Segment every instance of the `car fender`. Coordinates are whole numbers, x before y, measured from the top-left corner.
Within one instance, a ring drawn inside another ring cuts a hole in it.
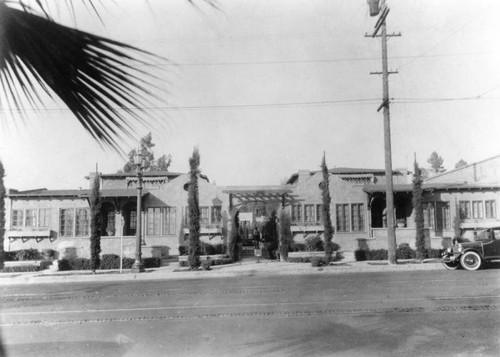
[[[476,253],[484,260],[484,256],[483,251],[482,249],[478,249],[477,247],[473,247],[471,248],[467,248],[462,251],[457,258],[457,259],[461,256],[467,252],[468,252],[472,251]]]

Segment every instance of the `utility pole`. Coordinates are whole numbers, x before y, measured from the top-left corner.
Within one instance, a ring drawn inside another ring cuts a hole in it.
[[[382,74],[383,84],[383,99],[382,104],[377,108],[378,113],[383,107],[384,127],[385,172],[386,182],[386,214],[387,228],[388,250],[388,259],[390,264],[397,264],[396,251],[396,244],[393,183],[392,158],[391,142],[389,96],[389,74],[398,73],[397,71],[389,71],[388,67],[387,52],[387,37],[401,36],[401,34],[387,34],[386,25],[386,18],[390,10],[383,0],[379,6],[379,0],[369,0],[370,10],[371,17],[380,14],[376,24],[375,29],[372,35],[365,34],[365,37],[381,37],[382,47],[382,72],[372,72],[369,74]],[[382,35],[377,35],[380,30]]]

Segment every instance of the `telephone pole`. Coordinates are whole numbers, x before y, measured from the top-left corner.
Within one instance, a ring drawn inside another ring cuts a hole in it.
[[[381,37],[382,47],[382,72],[372,72],[369,74],[381,74],[383,81],[383,99],[382,104],[377,108],[378,113],[383,107],[384,127],[384,140],[385,162],[386,192],[386,214],[387,228],[388,250],[388,259],[390,264],[397,264],[396,251],[396,244],[393,183],[392,157],[391,142],[389,92],[389,82],[388,78],[390,74],[399,73],[396,71],[389,71],[388,67],[387,52],[387,37],[401,36],[401,34],[387,34],[386,25],[386,19],[390,10],[383,0],[380,5],[378,0],[369,0],[371,17],[380,14],[376,24],[375,29],[372,35],[365,34],[365,37]],[[381,34],[377,35],[380,30]]]

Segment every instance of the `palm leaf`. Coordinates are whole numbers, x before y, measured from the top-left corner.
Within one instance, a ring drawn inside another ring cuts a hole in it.
[[[130,135],[132,124],[127,118],[143,123],[144,118],[140,117],[141,110],[135,110],[145,106],[152,97],[151,85],[145,80],[155,76],[138,69],[137,65],[151,64],[154,55],[125,44],[54,23],[50,18],[38,16],[29,12],[7,6],[4,1],[0,1],[0,84],[9,107],[21,111],[26,100],[34,107],[43,104],[44,92],[53,98],[53,93],[60,98],[83,126],[99,143],[117,149],[119,148],[118,140],[122,134]]]

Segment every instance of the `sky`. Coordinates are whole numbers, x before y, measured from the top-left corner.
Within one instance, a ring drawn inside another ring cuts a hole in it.
[[[372,32],[377,18],[370,17],[366,0],[219,0],[215,9],[198,0],[193,7],[187,0],[118,0],[98,6],[101,22],[95,14],[77,5],[74,17],[62,8],[54,9],[55,18],[62,23],[150,51],[168,59],[160,64],[162,82],[159,102],[151,109],[159,119],[147,121],[146,125],[134,125],[132,138],[124,138],[123,150],[127,152],[137,146],[141,137],[152,131],[155,155],[172,154],[171,172],[189,171],[188,160],[196,145],[200,151],[202,172],[219,185],[277,185],[301,169],[318,170],[324,152],[329,167],[384,168],[383,114],[377,111],[382,98],[382,77],[369,72],[381,71],[381,43],[379,38],[364,37]],[[401,33],[401,37],[391,37],[388,42],[389,68],[399,72],[390,76],[392,161],[394,168],[412,168],[414,154],[422,167],[434,150],[443,158],[445,168],[451,170],[460,159],[472,163],[500,154],[500,21],[500,2],[493,0],[388,1],[390,11],[387,20],[388,33]],[[102,173],[114,173],[124,165],[125,156],[97,144],[61,103],[49,101],[43,111],[27,110],[25,121],[9,115],[9,111],[1,107],[0,136],[0,156],[6,171],[5,183],[9,189],[73,189],[89,187],[85,176],[97,167]]]

